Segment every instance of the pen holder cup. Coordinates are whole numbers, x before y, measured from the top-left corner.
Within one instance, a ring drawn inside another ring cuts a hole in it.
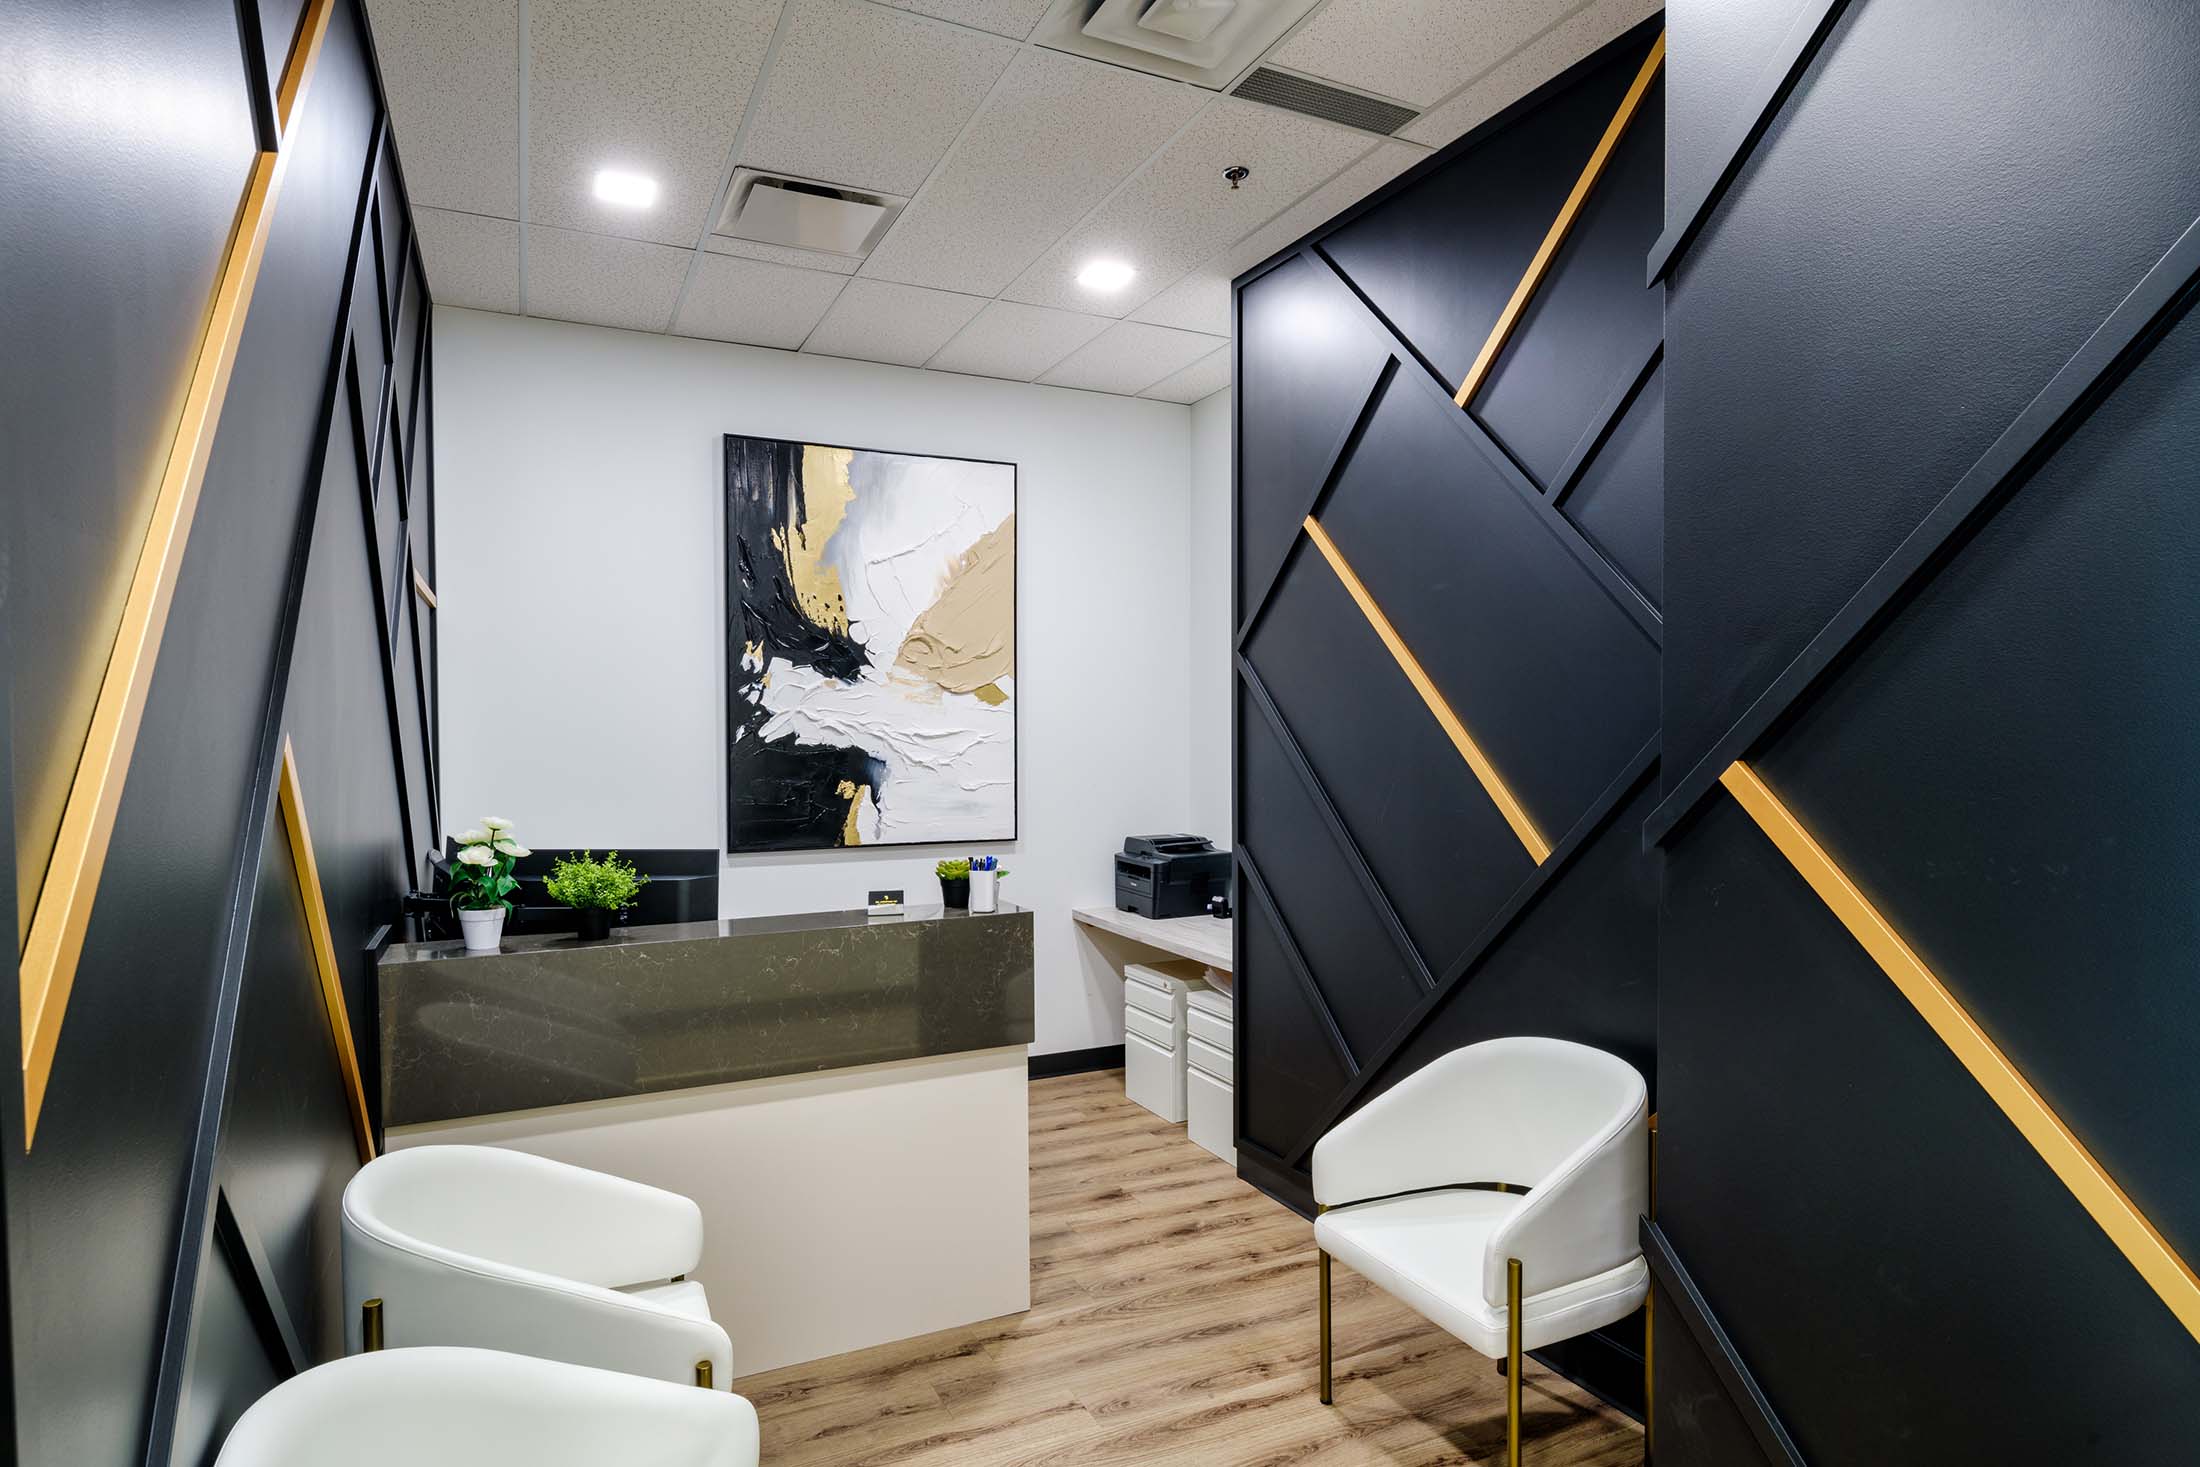
[[[992,913],[998,910],[998,891],[999,873],[995,871],[973,871],[970,875],[970,910],[975,913]]]

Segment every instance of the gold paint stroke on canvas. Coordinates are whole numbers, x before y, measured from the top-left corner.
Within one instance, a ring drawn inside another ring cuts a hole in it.
[[[801,519],[774,530],[787,565],[794,595],[807,617],[819,627],[845,635],[849,630],[843,588],[837,568],[824,563],[824,549],[844,519],[855,492],[849,473],[854,450],[817,445],[803,445]]]
[[[947,692],[975,694],[990,687],[995,697],[983,699],[991,704],[1005,691],[998,684],[1014,672],[1014,518],[1012,514],[956,560],[936,601],[915,620],[897,655],[895,664],[928,680]]]

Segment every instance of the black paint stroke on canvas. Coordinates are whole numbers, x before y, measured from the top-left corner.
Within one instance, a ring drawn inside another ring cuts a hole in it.
[[[868,649],[850,633],[816,623],[796,595],[785,547],[807,527],[802,443],[727,435],[725,439],[725,512],[727,516],[729,809],[729,851],[816,849],[840,846],[850,804],[848,789],[869,790],[874,804],[880,800],[886,765],[862,748],[806,743],[789,734],[765,740],[764,672],[774,658],[851,681],[870,663]],[[752,668],[743,650],[754,645],[763,651]]]

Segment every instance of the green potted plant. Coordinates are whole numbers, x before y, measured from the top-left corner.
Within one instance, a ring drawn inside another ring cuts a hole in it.
[[[497,951],[511,903],[510,896],[519,886],[511,871],[517,859],[532,853],[512,835],[511,821],[490,815],[457,837],[459,848],[450,866],[451,906],[457,915],[467,952]]]
[[[935,872],[940,881],[944,907],[953,910],[967,910],[970,896],[970,864],[968,859],[944,859],[936,863]]]
[[[556,860],[544,885],[551,899],[575,909],[579,918],[578,937],[585,942],[606,939],[615,915],[636,903],[638,890],[650,880],[612,850],[601,862],[585,851],[578,856],[570,855]]]

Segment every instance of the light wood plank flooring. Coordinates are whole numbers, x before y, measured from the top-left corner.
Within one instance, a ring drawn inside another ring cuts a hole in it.
[[[1033,1305],[1026,1313],[754,1376],[735,1383],[761,1413],[765,1467],[1005,1467],[1130,1464],[1416,1464],[1502,1462],[1504,1431],[1503,1381],[1490,1362],[1339,1267],[1335,1284],[1336,1407],[1317,1402],[1316,1268],[1310,1225],[1236,1177],[1233,1170],[1124,1097],[1120,1070],[1034,1082],[1030,1088]],[[1524,1449],[1531,1467],[1638,1467],[1643,1457],[1640,1428],[1560,1377],[1531,1364],[1525,1381]]]

